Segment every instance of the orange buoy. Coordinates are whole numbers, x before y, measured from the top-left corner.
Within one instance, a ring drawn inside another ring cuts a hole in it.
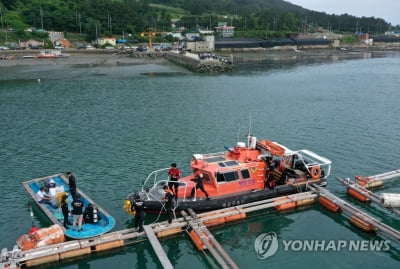
[[[321,204],[322,205],[329,210],[336,213],[340,212],[342,209],[337,205],[333,202],[327,198],[323,196],[320,196],[319,201]]]
[[[320,179],[321,175],[321,170],[320,166],[317,165],[313,166],[310,170],[310,174],[313,179]]]
[[[59,254],[60,258],[60,260],[72,258],[86,255],[91,254],[91,246],[83,248],[67,251],[68,252],[63,252]]]
[[[177,228],[172,228],[167,230],[163,230],[158,232],[156,232],[156,236],[160,238],[163,237],[169,236],[180,233],[181,231],[182,233],[182,228],[180,227],[175,227]]]
[[[115,248],[121,247],[125,245],[124,240],[117,240],[115,241],[104,243],[97,245],[94,246],[95,251],[103,251]]]
[[[307,198],[302,200],[296,201],[296,205],[297,207],[309,205],[314,203],[315,202],[315,198]]]
[[[48,263],[58,262],[60,259],[59,254],[52,254],[54,255],[45,256],[38,258],[30,259],[25,262],[26,267],[32,267]]]
[[[277,199],[273,202],[285,202],[285,203],[278,205],[275,206],[275,208],[279,211],[291,209],[296,207],[296,202],[291,200],[290,199],[285,197],[282,197]]]
[[[360,201],[365,203],[369,203],[370,201],[370,199],[361,193],[357,191],[352,188],[348,188],[348,191],[347,191],[349,195],[350,195],[356,199]]]
[[[378,180],[376,181],[371,181],[367,183],[364,187],[369,189],[370,188],[377,188],[383,186],[383,180]]]
[[[236,221],[238,220],[245,219],[247,216],[246,212],[242,211],[244,210],[238,209],[233,209],[230,211],[236,211],[236,214],[234,214],[230,216],[225,217],[225,221],[228,222]]]
[[[352,217],[351,215],[350,221],[352,224],[361,229],[364,231],[369,232],[374,232],[375,230],[374,226],[370,223],[362,219],[357,216],[353,215]]]
[[[204,243],[199,236],[193,229],[189,234],[190,238],[191,238],[195,245],[198,250],[203,250],[207,248]]]
[[[356,176],[355,177],[355,178],[358,184],[362,185],[363,186],[367,184],[369,180],[370,179],[360,175],[358,175]]]
[[[200,217],[202,218],[206,218],[210,217],[211,219],[203,221],[204,225],[208,227],[218,226],[219,225],[223,225],[225,222],[225,217],[218,217],[219,213],[209,213],[204,216]]]

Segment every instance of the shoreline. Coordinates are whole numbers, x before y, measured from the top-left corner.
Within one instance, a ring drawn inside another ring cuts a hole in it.
[[[146,53],[111,50],[84,50],[70,49],[61,51],[66,57],[39,59],[33,57],[39,53],[39,50],[5,51],[0,51],[0,57],[9,57],[10,59],[0,60],[0,68],[5,67],[44,66],[60,65],[82,67],[113,66],[142,65],[150,64],[163,65],[173,64],[165,56],[166,52]],[[355,47],[344,50],[336,49],[320,49],[298,50],[270,50],[239,52],[230,52],[224,51],[216,54],[227,56],[233,55],[234,63],[271,61],[289,61],[325,59],[331,59],[335,60],[344,59],[353,59],[377,57],[386,57],[400,52],[400,49],[362,48]],[[32,58],[22,58],[29,55]]]

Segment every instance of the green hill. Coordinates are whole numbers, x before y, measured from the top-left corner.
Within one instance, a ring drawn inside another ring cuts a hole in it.
[[[74,33],[84,36],[89,41],[102,36],[128,36],[134,39],[141,39],[140,33],[149,28],[156,28],[162,31],[173,31],[171,20],[178,27],[182,29],[191,30],[198,27],[213,29],[219,22],[224,21],[235,26],[236,34],[242,36],[263,37],[267,32],[268,36],[282,36],[289,32],[308,31],[316,31],[322,28],[328,28],[333,31],[348,32],[355,32],[361,30],[376,33],[381,33],[393,27],[382,19],[364,17],[360,18],[346,14],[338,16],[319,12],[311,11],[282,0],[122,0],[1,0],[0,5],[1,24],[0,41],[6,39],[6,29],[12,29],[7,38],[28,38],[32,35],[24,30],[31,28]]]

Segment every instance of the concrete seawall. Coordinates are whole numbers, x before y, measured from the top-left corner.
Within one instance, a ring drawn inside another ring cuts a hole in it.
[[[194,72],[205,73],[218,73],[231,72],[235,70],[235,66],[231,63],[223,62],[217,59],[206,59],[200,60],[197,54],[195,54],[188,52],[170,52],[166,54],[166,58],[172,62],[184,66],[190,70]]]

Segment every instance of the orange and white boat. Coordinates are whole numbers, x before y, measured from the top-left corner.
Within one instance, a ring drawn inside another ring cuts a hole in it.
[[[331,161],[308,150],[301,150],[293,151],[284,146],[266,139],[258,141],[255,137],[250,137],[248,143],[238,142],[233,148],[225,147],[226,151],[207,154],[193,154],[191,159],[190,166],[191,171],[198,169],[203,175],[203,182],[204,188],[209,195],[211,199],[207,199],[203,192],[198,189],[194,193],[194,197],[190,196],[195,185],[193,173],[179,179],[178,196],[175,203],[175,210],[178,214],[182,210],[190,208],[197,212],[207,211],[239,205],[280,196],[304,191],[307,184],[316,184],[322,186],[327,185],[326,178],[330,175],[331,167]],[[144,182],[140,191],[133,192],[128,195],[124,207],[125,211],[132,214],[130,205],[135,202],[134,198],[138,193],[145,203],[145,211],[156,213],[164,211],[163,199],[164,195],[163,186],[168,184],[167,168],[152,171]],[[269,170],[271,160],[276,166],[271,177]],[[272,178],[273,184],[269,184]]]

